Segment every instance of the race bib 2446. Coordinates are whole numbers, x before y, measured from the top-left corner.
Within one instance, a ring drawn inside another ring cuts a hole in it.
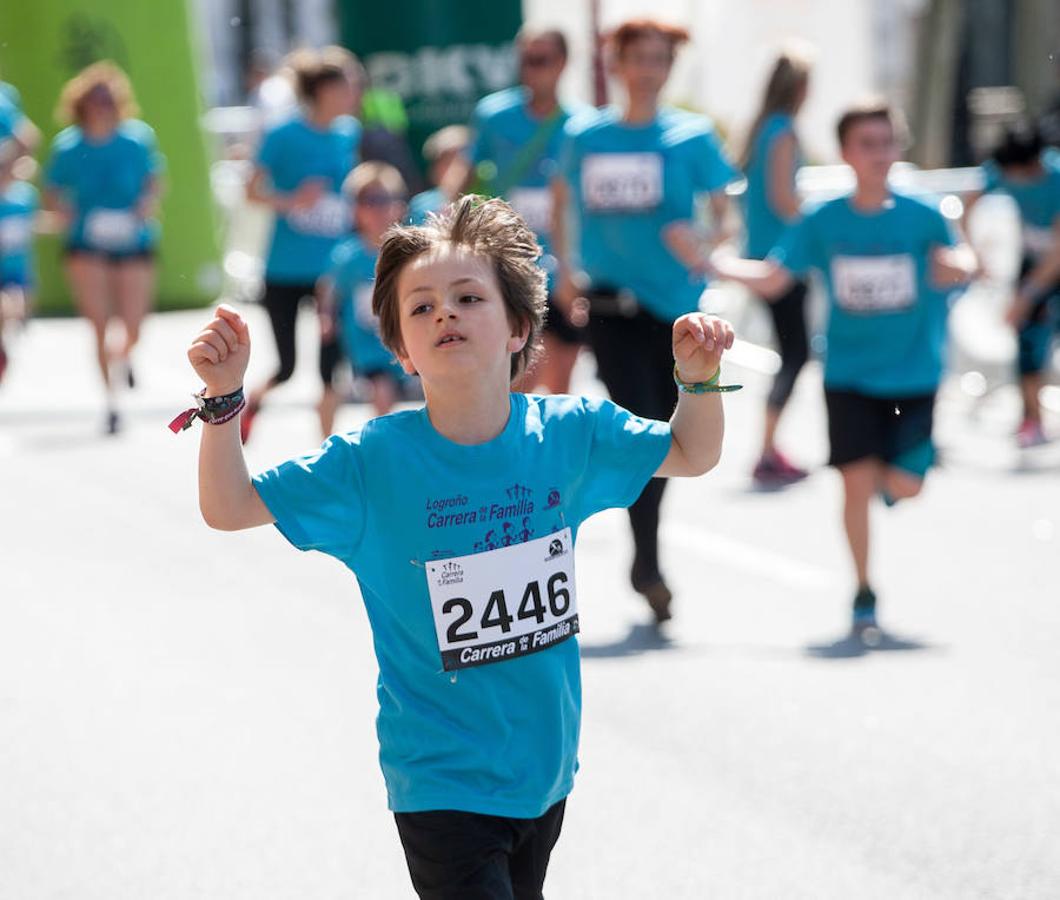
[[[513,546],[465,556],[430,562],[426,566],[426,575],[443,668],[447,671],[499,662],[548,649],[570,638],[580,630],[575,588],[573,542],[570,527],[550,535]]]

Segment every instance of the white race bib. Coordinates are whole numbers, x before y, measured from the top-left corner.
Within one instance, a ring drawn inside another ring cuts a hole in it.
[[[0,253],[15,254],[23,252],[28,249],[31,238],[32,227],[31,218],[27,216],[10,216],[0,220]]]
[[[99,209],[91,212],[85,217],[84,234],[86,242],[90,247],[106,251],[120,251],[134,248],[139,236],[141,221],[133,212],[122,210]]]
[[[1022,230],[1023,245],[1027,253],[1035,257],[1039,257],[1049,253],[1057,239],[1052,229],[1032,226],[1024,224]]]
[[[553,647],[580,631],[576,599],[573,545],[570,527],[548,536],[481,553],[430,562],[426,566],[426,574],[443,668],[447,671],[477,666],[523,656]]]
[[[355,320],[363,329],[378,332],[378,320],[374,315],[372,310],[373,284],[369,283],[361,283],[354,290],[354,308]]]
[[[654,152],[639,152],[635,153],[600,153],[587,155],[583,161],[581,185],[584,202],[587,208],[596,211],[648,211],[659,206],[663,197],[663,162],[661,154]]]
[[[325,194],[316,201],[313,206],[307,209],[289,212],[287,220],[293,229],[303,234],[321,237],[334,238],[339,237],[348,232],[350,226],[348,201],[336,194]]]
[[[833,259],[831,267],[833,288],[838,305],[845,310],[856,313],[874,313],[898,311],[910,307],[916,299],[916,270],[913,258],[908,254],[857,257],[849,256],[838,256]]]
[[[540,235],[548,235],[551,229],[552,197],[549,188],[516,188],[509,192],[508,201],[515,211],[524,219],[531,230]]]

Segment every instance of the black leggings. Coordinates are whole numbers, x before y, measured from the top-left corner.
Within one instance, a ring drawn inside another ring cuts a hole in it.
[[[314,297],[314,288],[313,284],[282,284],[266,282],[262,303],[269,317],[279,358],[279,368],[270,380],[274,386],[288,381],[294,372],[296,358],[296,325],[299,307],[303,299]],[[334,370],[342,357],[340,343],[336,338],[327,342],[321,341],[319,364],[321,379],[326,386],[331,384]]]
[[[591,316],[588,325],[588,339],[596,358],[598,373],[614,402],[639,416],[666,421],[671,417],[677,402],[677,390],[673,380],[672,325],[642,310],[631,316]],[[658,555],[658,533],[661,503],[667,480],[653,477],[628,511],[634,539],[635,553],[631,575],[635,587],[648,585],[660,577]]]
[[[808,360],[809,351],[805,313],[805,300],[807,293],[807,282],[796,279],[786,293],[767,305],[772,318],[782,366],[776,375],[767,400],[768,406],[778,412],[783,409],[791,395],[798,375]]]

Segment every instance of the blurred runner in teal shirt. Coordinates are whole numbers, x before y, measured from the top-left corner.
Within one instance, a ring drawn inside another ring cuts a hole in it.
[[[155,282],[155,253],[161,229],[156,217],[163,161],[152,128],[135,117],[139,113],[128,76],[111,62],[97,62],[66,83],[61,96],[58,118],[69,126],[55,137],[44,177],[46,206],[64,222],[66,271],[77,309],[93,326],[97,360],[106,395],[106,432],[115,433],[120,426],[114,390],[122,383],[134,387],[130,358],[139,338],[141,324],[152,304]],[[124,325],[124,340],[116,349],[107,345],[107,323],[116,316]]]
[[[610,67],[626,94],[626,104],[572,117],[566,124],[558,177],[554,181],[553,249],[558,261],[556,297],[568,316],[576,315],[584,293],[589,301],[588,340],[596,359],[598,372],[614,401],[638,415],[666,419],[676,403],[676,389],[666,363],[671,354],[671,326],[675,319],[697,309],[705,284],[701,270],[693,271],[670,250],[663,236],[669,226],[695,220],[697,196],[709,197],[716,221],[722,221],[728,204],[724,189],[738,174],[722,152],[711,122],[702,116],[661,106],[661,93],[669,77],[677,49],[690,38],[685,29],[646,19],[626,21],[609,36]],[[666,481],[653,478],[629,510],[635,548],[630,577],[633,588],[645,597],[658,623],[669,619],[672,594],[660,569],[658,553],[659,514]],[[567,215],[578,233],[578,244],[568,239]]]
[[[362,82],[360,62],[350,52],[338,47],[301,51],[290,58],[302,107],[296,115],[267,132],[258,153],[257,166],[248,186],[248,198],[271,207],[275,214],[275,224],[266,259],[263,304],[268,313],[280,362],[272,377],[247,394],[247,407],[241,418],[241,437],[246,441],[266,393],[291,378],[296,364],[296,325],[298,310],[303,300],[313,298],[317,280],[327,268],[331,252],[352,230],[348,203],[341,195],[342,184],[359,159],[360,124],[352,115],[358,104]],[[334,370],[341,357],[341,348],[335,340],[321,338],[319,367],[326,394],[330,388]],[[323,427],[329,413],[323,405],[319,411]]]
[[[769,76],[760,108],[751,128],[741,162],[747,182],[744,204],[747,258],[764,259],[781,236],[786,226],[799,218],[799,199],[796,189],[796,173],[803,160],[795,125],[795,118],[806,100],[810,75],[810,61],[805,52],[792,48],[779,53]],[[780,417],[794,388],[797,377],[809,356],[805,309],[807,281],[797,278],[782,296],[770,299],[761,298],[770,312],[781,363],[766,402],[762,450],[753,472],[755,481],[766,486],[781,486],[803,479],[807,473],[793,463],[776,447],[775,440]]]
[[[868,579],[870,501],[878,493],[887,505],[918,495],[935,455],[932,435],[935,394],[943,372],[947,312],[952,293],[968,282],[978,268],[974,254],[966,245],[957,246],[952,227],[932,200],[893,192],[888,183],[889,170],[899,157],[900,140],[891,108],[884,102],[870,102],[846,111],[836,128],[843,160],[855,171],[856,190],[808,210],[785,234],[766,261],[740,260],[714,253],[707,266],[720,276],[735,279],[765,297],[776,297],[788,290],[796,277],[815,271],[821,278],[828,302],[827,349],[824,376],[830,446],[830,463],[840,471],[844,487],[844,524],[857,579],[853,608],[853,637],[870,643],[878,638],[876,595]]]

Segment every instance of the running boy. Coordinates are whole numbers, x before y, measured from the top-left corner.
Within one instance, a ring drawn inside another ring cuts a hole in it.
[[[3,338],[5,323],[24,321],[32,302],[32,234],[39,203],[39,194],[32,185],[15,174],[16,159],[21,151],[13,139],[0,139],[0,380],[8,363]]]
[[[865,103],[842,114],[837,129],[842,158],[855,171],[855,191],[820,205],[789,229],[766,261],[727,259],[716,253],[709,264],[719,276],[738,280],[764,297],[778,297],[791,287],[794,279],[812,269],[820,273],[828,299],[827,351],[824,377],[831,449],[830,464],[838,468],[843,480],[845,501],[843,521],[857,577],[853,614],[854,634],[876,628],[876,596],[868,580],[870,499],[878,493],[889,503],[918,495],[935,455],[932,437],[934,399],[941,378],[950,292],[971,278],[977,266],[969,247],[957,245],[951,226],[932,202],[892,191],[887,173],[899,156],[900,142],[893,112],[886,103]]]
[[[329,268],[318,282],[317,291],[322,335],[327,339],[338,330],[343,348],[356,374],[368,380],[372,389],[372,402],[376,415],[384,415],[390,411],[399,395],[403,374],[393,355],[380,341],[378,319],[372,311],[372,294],[379,249],[385,232],[405,216],[407,188],[400,172],[388,163],[367,162],[359,165],[345,180],[342,191],[351,203],[357,234],[342,243],[331,252]],[[331,434],[338,394],[328,385],[321,401],[321,418],[325,438]]]
[[[226,531],[274,523],[295,546],[334,554],[356,574],[371,623],[379,668],[381,765],[414,886],[422,898],[539,898],[576,766],[580,711],[578,608],[572,549],[580,523],[599,510],[630,504],[651,476],[696,476],[712,468],[720,457],[724,418],[717,380],[721,356],[734,337],[727,322],[692,312],[673,323],[674,374],[683,390],[670,424],[638,418],[608,401],[568,396],[530,396],[510,391],[511,379],[530,361],[545,305],[545,274],[535,263],[541,250],[524,222],[503,201],[466,197],[423,227],[394,228],[382,243],[373,302],[384,340],[407,372],[420,374],[427,407],[370,420],[358,431],[332,437],[317,451],[250,478],[241,451],[236,420],[250,347],[247,326],[234,310],[222,306],[188,351],[189,360],[206,385],[203,418],[224,423],[203,428],[200,456],[200,506],[207,524]]]
[[[1021,257],[1018,289],[1005,317],[1017,331],[1018,347],[1017,368],[1023,404],[1023,415],[1016,439],[1021,448],[1033,447],[1045,442],[1039,396],[1053,338],[1060,323],[1060,168],[1046,160],[1043,138],[1032,123],[1011,127],[984,167],[985,181],[984,192],[1003,191],[1012,197],[1018,209],[1022,226]],[[968,198],[965,210],[969,214],[980,194]]]

